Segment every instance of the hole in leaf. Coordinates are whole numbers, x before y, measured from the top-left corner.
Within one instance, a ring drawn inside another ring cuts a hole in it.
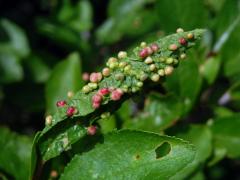
[[[167,155],[171,150],[171,145],[167,142],[165,142],[163,143],[156,148],[155,151],[156,155],[156,159],[158,159]]]
[[[138,153],[135,157],[136,160],[139,160],[140,159],[140,155]]]

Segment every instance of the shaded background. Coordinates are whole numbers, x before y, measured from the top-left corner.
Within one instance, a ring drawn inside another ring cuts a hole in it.
[[[132,128],[164,133],[181,137],[196,143],[199,149],[197,161],[191,171],[185,173],[187,178],[226,179],[224,178],[240,179],[239,169],[240,145],[240,117],[239,113],[240,107],[240,17],[239,12],[240,2],[236,0],[171,0],[111,0],[107,1],[89,0],[18,0],[0,1],[0,125],[25,136],[14,134],[3,127],[0,145],[5,145],[7,137],[13,137],[13,144],[8,146],[13,156],[15,148],[25,146],[27,153],[30,148],[33,135],[44,127],[44,117],[56,110],[55,104],[57,100],[67,98],[67,92],[71,91],[75,92],[81,88],[84,83],[82,73],[96,71],[102,68],[106,59],[123,49],[130,50],[142,41],[150,42],[162,36],[175,32],[179,26],[187,30],[198,28],[209,29],[196,50],[191,51],[187,60],[182,62],[180,68],[164,82],[162,87],[155,87],[152,91],[126,102],[118,112],[107,121],[99,121],[104,134],[116,128]],[[17,178],[14,168],[8,168],[2,151],[0,157],[0,177]],[[16,153],[17,163],[28,163]],[[220,123],[211,127],[218,118]],[[30,157],[29,153],[23,156]]]

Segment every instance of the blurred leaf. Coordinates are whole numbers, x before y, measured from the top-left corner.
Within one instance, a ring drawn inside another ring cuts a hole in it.
[[[81,65],[80,58],[78,53],[72,53],[63,61],[57,64],[53,70],[51,76],[46,85],[46,91],[47,111],[48,113],[52,113],[56,111],[56,102],[59,100],[68,98],[67,97],[67,92],[70,91],[75,92],[80,89],[80,88],[82,84],[80,76],[81,74]]]
[[[214,110],[214,114],[217,118],[222,117],[230,116],[234,114],[235,113],[231,110],[225,107],[219,106],[217,107],[215,107]]]
[[[175,129],[178,132],[173,132],[172,136],[173,134],[177,137],[187,140],[191,143],[196,147],[196,155],[193,161],[180,171],[171,178],[172,179],[177,179],[175,180],[184,179],[188,179],[188,176],[192,174],[196,169],[200,168],[211,154],[212,150],[212,135],[210,130],[207,126],[201,125],[191,125],[186,129],[179,130],[179,127]]]
[[[240,9],[240,1],[238,0],[226,0],[223,2],[221,2],[222,0],[219,2],[218,3],[219,6],[220,4],[222,8],[221,9],[217,14],[217,15],[214,21],[215,21],[214,28],[216,32],[217,37],[220,37],[233,22],[239,17]]]
[[[20,63],[18,58],[12,54],[8,54],[2,53],[0,55],[0,82],[6,83],[10,83],[18,81],[21,81],[23,78],[23,69]]]
[[[175,72],[170,76],[168,77],[164,83],[164,85],[168,91],[168,92],[172,92],[176,94],[177,97],[179,97],[183,107],[183,115],[185,115],[190,111],[194,104],[198,96],[201,89],[202,83],[202,78],[199,72],[199,68],[197,63],[199,57],[197,53],[189,53],[189,57],[185,60],[180,63],[181,68],[177,68]]]
[[[206,27],[208,17],[208,13],[205,7],[204,6],[204,2],[201,0],[186,0],[182,1],[176,0],[172,0],[171,3],[167,0],[160,0],[156,2],[156,9],[158,13],[159,24],[161,25],[161,28],[167,32],[173,32],[179,27],[181,27],[185,29],[200,28]]]
[[[80,1],[75,5],[71,5],[70,1],[68,0],[64,0],[64,2],[60,11],[58,15],[58,19],[63,23],[67,23],[66,25],[74,30],[78,32],[87,31],[91,29],[92,25],[92,8],[90,3],[88,0],[84,0]]]
[[[9,38],[9,42],[6,42],[11,46],[14,51],[15,55],[19,57],[25,57],[30,53],[30,49],[28,43],[28,41],[26,35],[22,29],[15,24],[10,21],[6,19],[4,19],[0,21],[0,25],[3,27],[6,32]]]
[[[150,131],[157,132],[159,133],[161,130],[165,129],[171,125],[172,125],[181,117],[182,111],[182,105],[177,97],[173,95],[169,95],[163,96],[155,93],[150,95],[145,104],[145,108],[143,112],[138,115],[134,118],[130,118],[126,121],[125,122],[124,127],[127,128],[131,128]]]
[[[239,152],[240,146],[240,132],[238,129],[239,126],[240,128],[240,114],[238,113],[235,114],[231,116],[219,118],[214,120],[213,124],[211,127],[212,132],[213,134],[214,144],[215,148],[220,149],[225,149],[226,151],[226,155],[231,158],[239,158],[240,156],[240,150]]]
[[[43,19],[39,19],[37,22],[37,27],[39,32],[47,37],[57,43],[57,45],[62,46],[68,49],[81,49],[85,51],[87,51],[89,47],[86,36],[86,33],[80,33],[75,31],[64,24],[60,24],[55,22],[51,22],[47,20]]]
[[[140,10],[146,3],[151,2],[151,0],[120,0],[122,1],[116,0],[111,0],[109,4],[108,11],[108,15],[112,17],[115,16],[122,16],[130,13],[136,11]]]
[[[147,3],[153,3],[148,0],[137,0],[125,1],[127,0],[120,1],[114,0],[110,2],[108,9],[109,14],[109,18],[98,28],[96,32],[96,36],[100,43],[112,43],[120,40],[123,36],[127,36],[132,38],[137,37],[143,35],[151,30],[155,27],[157,23],[158,17],[156,13],[153,8],[144,9],[144,5]]]
[[[218,73],[220,69],[221,61],[219,57],[220,56],[216,56],[206,59],[206,61],[200,66],[201,68],[201,73],[206,80],[208,84],[209,85],[213,84],[217,77]]]
[[[112,131],[116,128],[116,120],[115,116],[111,116],[103,119],[101,119],[97,122],[100,124],[101,130],[102,133],[105,134]]]
[[[193,146],[179,139],[164,136],[160,136],[156,134],[138,131],[123,130],[123,131],[114,132],[105,136],[103,144],[98,144],[94,149],[81,155],[76,155],[65,169],[63,174],[60,179],[75,179],[81,177],[81,179],[130,179],[132,180],[144,177],[146,179],[167,179],[191,162],[194,156],[194,151]]]
[[[31,78],[33,78],[34,82],[39,83],[43,83],[47,81],[50,75],[50,68],[45,64],[41,58],[35,55],[31,55],[28,60],[25,61],[25,62],[28,67],[31,74]]]
[[[28,137],[19,135],[9,131],[9,130],[5,128],[1,128],[0,131],[0,144],[1,148],[0,153],[0,169],[2,169],[13,177],[18,180],[24,180],[28,179],[29,174],[31,150],[31,146],[32,142]]]
[[[223,6],[226,1],[227,0],[205,0],[206,4],[211,7],[209,8],[216,13],[217,13],[221,10]]]

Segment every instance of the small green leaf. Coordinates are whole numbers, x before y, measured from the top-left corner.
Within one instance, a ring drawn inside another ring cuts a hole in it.
[[[56,112],[57,108],[56,107],[56,102],[59,100],[68,98],[67,97],[67,92],[70,91],[75,92],[80,89],[80,88],[82,84],[80,76],[81,74],[81,69],[80,58],[78,54],[76,53],[71,53],[67,58],[67,59],[61,62],[55,66],[52,73],[50,78],[47,83],[46,88],[47,111],[49,113],[51,113]]]
[[[0,56],[0,82],[6,83],[10,83],[22,80],[24,75],[22,66],[19,62],[19,58],[18,58],[12,54],[1,53]]]
[[[30,52],[30,50],[27,38],[25,33],[22,29],[12,22],[6,19],[4,19],[0,21],[0,24],[4,29],[9,37],[9,44],[13,49],[17,56],[22,57],[26,57]]]
[[[177,97],[172,94],[171,94],[164,96],[156,93],[150,95],[146,102],[144,111],[140,113],[134,118],[128,118],[127,122],[126,120],[124,126],[126,128],[145,130],[155,132],[161,132],[161,130],[165,129],[173,124],[180,119],[180,118],[182,114],[182,105]]]
[[[239,158],[240,156],[240,150],[239,152],[240,146],[240,132],[238,129],[239,126],[240,128],[240,115],[239,113],[231,116],[219,118],[214,120],[213,124],[211,127],[211,128],[213,135],[214,144],[215,148],[220,149],[225,149],[226,151],[226,155],[231,158]]]
[[[15,133],[9,131],[8,129],[4,128],[0,128],[0,145],[1,149],[0,158],[0,168],[12,176],[17,180],[24,180],[28,179],[29,175],[30,162],[31,152],[31,146],[32,142],[31,139],[25,136],[19,135]]]
[[[212,57],[207,59],[206,60],[200,67],[202,68],[200,69],[203,76],[206,80],[208,84],[209,85],[210,85],[216,80],[219,70],[220,70],[221,60],[219,57],[220,56],[214,56],[216,57]]]
[[[200,92],[202,84],[202,78],[200,74],[198,65],[197,63],[198,57],[197,53],[189,53],[189,57],[180,64],[181,68],[178,68],[172,75],[167,78],[165,83],[164,84],[164,85],[169,92],[175,93],[177,97],[179,97],[181,102],[183,106],[183,115],[188,113],[191,109],[193,106]]]
[[[60,179],[64,180],[79,179],[132,179],[130,180],[139,179],[168,179],[184,167],[193,160],[195,152],[193,146],[179,139],[146,132],[136,131],[125,130],[114,132],[105,136],[102,144],[98,144],[94,149],[81,155],[76,155],[65,169],[64,173]]]

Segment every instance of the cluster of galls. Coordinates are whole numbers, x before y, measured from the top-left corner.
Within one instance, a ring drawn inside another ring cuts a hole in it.
[[[100,107],[101,103],[103,102],[106,97],[110,96],[110,99],[114,101],[120,100],[122,96],[124,93],[120,88],[114,89],[116,88],[102,88],[101,90],[100,88],[96,94],[92,96],[92,107],[96,109]]]
[[[155,82],[159,81],[160,77],[163,76],[172,74],[173,70],[174,70],[174,66],[178,64],[178,59],[171,57],[153,57],[154,53],[160,52],[161,50],[159,46],[155,43],[149,46],[144,42],[143,41],[140,45],[142,49],[139,52],[139,56],[147,65],[148,63],[149,71],[153,73],[151,73],[151,80]],[[187,33],[186,37],[181,37],[178,39],[178,43],[169,44],[168,49],[173,52],[179,52],[177,51],[181,46],[186,47],[188,44],[188,40],[193,40],[195,36],[191,33]],[[181,53],[177,58],[181,59],[185,59],[186,58],[186,54],[185,53]],[[184,32],[182,28],[178,28],[176,33],[180,33]],[[165,64],[163,68],[163,66],[159,66],[158,63]]]
[[[101,72],[94,72],[90,74],[84,73],[82,78],[86,81],[91,81],[82,88],[82,92],[87,93],[94,91],[100,87],[98,83],[102,81],[104,77],[108,77],[112,73],[115,79],[119,81],[123,81],[126,76],[135,76],[135,86],[128,87],[126,84],[122,83],[121,88],[109,87],[101,88],[93,95],[91,100],[92,106],[95,109],[99,108],[104,101],[109,99],[115,101],[120,100],[123,94],[130,91],[135,92],[139,90],[143,86],[143,82],[150,76],[150,79],[155,82],[158,82],[161,76],[170,75],[174,71],[174,66],[178,64],[178,59],[171,57],[160,57],[158,56],[154,57],[154,54],[161,52],[161,49],[157,43],[155,43],[148,45],[145,41],[140,44],[141,49],[138,53],[139,58],[146,64],[148,65],[148,71],[141,70],[140,72],[135,71],[134,67],[128,62],[127,57],[127,53],[124,51],[120,51],[118,54],[118,58],[110,57],[106,63],[107,67],[103,68]],[[180,37],[177,44],[173,43],[168,46],[168,50],[174,52],[178,52],[178,49],[183,46],[187,46],[189,41],[194,39],[194,35],[192,33],[188,33],[185,37]],[[66,109],[66,114],[69,118],[78,112],[76,108],[71,106]],[[67,105],[67,101],[58,101],[57,104],[58,107],[63,107]],[[186,59],[186,53],[180,53],[182,54],[175,53],[179,55],[177,58],[182,59]],[[49,124],[51,123],[52,117],[48,116],[46,119],[46,123]],[[184,32],[180,27],[176,30],[179,35]],[[68,97],[72,97],[74,93],[68,93]]]

